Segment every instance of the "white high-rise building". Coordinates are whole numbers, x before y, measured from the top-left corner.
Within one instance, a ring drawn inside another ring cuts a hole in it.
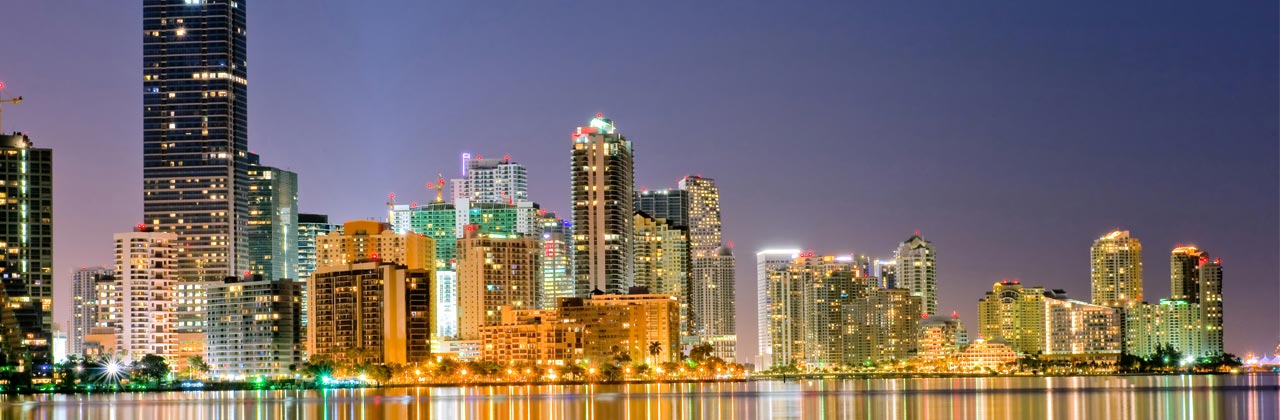
[[[105,267],[98,266],[94,267],[83,267],[73,272],[73,315],[71,331],[69,335],[68,350],[70,355],[84,355],[84,339],[90,332],[97,322],[99,310],[96,288],[97,282],[110,277],[113,273],[111,269]]]
[[[436,271],[436,297],[435,303],[436,315],[436,337],[445,338],[456,338],[458,334],[458,293],[457,273],[453,271]]]
[[[775,288],[775,284],[786,281],[786,274],[792,260],[799,256],[800,249],[771,249],[761,251],[756,254],[757,276],[757,302],[758,354],[757,369],[769,369],[774,363],[773,356],[774,352],[773,339],[775,331],[774,318],[783,318],[780,308],[788,308],[796,303],[790,302],[792,294],[786,292],[791,288],[780,285]]]
[[[911,295],[921,297],[921,305],[926,314],[930,316],[935,315],[937,306],[936,285],[936,252],[932,243],[922,238],[917,230],[913,236],[902,242],[895,253],[894,274],[898,288],[907,289]]]
[[[455,202],[462,197],[476,203],[489,203],[512,204],[516,202],[528,200],[528,191],[527,170],[523,165],[511,161],[509,156],[505,156],[501,159],[486,159],[479,155],[474,159],[465,159],[463,178],[452,180],[450,184],[452,191],[451,196]]]
[[[140,226],[132,232],[114,234],[115,248],[116,296],[113,302],[118,315],[116,347],[118,353],[128,360],[138,360],[149,354],[172,356],[175,350],[176,340],[177,316],[174,289],[176,279],[177,235],[169,232],[155,232],[148,226]]]

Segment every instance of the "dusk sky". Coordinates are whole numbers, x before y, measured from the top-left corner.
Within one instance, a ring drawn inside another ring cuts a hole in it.
[[[852,2],[584,2],[248,1],[249,143],[266,164],[299,172],[301,212],[329,214],[332,220],[385,216],[386,195],[394,191],[402,202],[430,200],[435,194],[423,187],[439,173],[457,177],[460,152],[511,158],[528,166],[531,198],[545,209],[568,213],[570,132],[602,111],[635,146],[637,187],[667,188],[685,174],[702,174],[720,183],[725,239],[736,243],[739,356],[748,362],[756,352],[755,252],[763,248],[790,247],[885,258],[916,229],[937,246],[939,313],[959,312],[973,336],[977,334],[977,300],[1001,277],[1068,291],[1074,298],[1089,301],[1089,245],[1114,227],[1129,230],[1145,245],[1145,297],[1152,302],[1169,296],[1169,249],[1191,243],[1223,260],[1226,350],[1238,354],[1275,350],[1280,333],[1280,62],[1276,1],[1188,2],[1074,2],[1059,5],[1013,1],[856,4]],[[139,1],[73,1],[9,1],[0,7],[0,75],[5,97],[23,95],[25,103],[4,107],[4,131],[27,131],[37,146],[55,149],[55,320],[70,319],[70,279],[74,267],[110,263],[112,235],[142,221],[142,7]]]

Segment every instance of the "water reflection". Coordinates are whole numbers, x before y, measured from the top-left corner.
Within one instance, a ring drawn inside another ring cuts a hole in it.
[[[1228,376],[1152,376],[810,380],[790,382],[706,383],[606,385],[567,385],[400,388],[373,390],[187,392],[146,394],[0,396],[0,418],[235,419],[281,418],[340,419],[446,419],[467,418],[517,419],[530,418],[577,419],[792,418],[1036,418],[1059,419],[1130,418],[1275,418],[1280,417],[1278,376],[1269,374]]]

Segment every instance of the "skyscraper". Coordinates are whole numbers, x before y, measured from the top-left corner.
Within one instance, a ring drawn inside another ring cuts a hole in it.
[[[250,184],[248,195],[250,204],[247,238],[250,258],[250,271],[269,280],[298,278],[298,230],[297,173],[261,165],[256,154],[250,154],[249,178]]]
[[[693,273],[702,274],[701,279],[692,282],[689,294],[691,316],[694,326],[694,332],[702,342],[712,344],[714,351],[713,355],[729,361],[736,360],[736,287],[735,257],[731,247],[721,246],[711,255],[700,257]]]
[[[322,355],[341,361],[351,356],[350,350],[365,350],[354,355],[353,363],[425,363],[430,357],[431,331],[434,327],[431,286],[434,271],[430,269],[415,269],[389,260],[379,261],[366,257],[347,259],[354,262],[320,266],[309,282],[308,286],[311,297],[307,339],[311,357]],[[359,253],[353,250],[348,256],[357,257]]]
[[[528,200],[528,192],[527,169],[521,164],[511,161],[510,156],[505,156],[501,159],[486,159],[478,155],[475,160],[464,158],[464,177],[460,179],[455,179],[451,184],[454,189],[453,193],[454,201],[460,198],[466,198],[475,203],[512,203]]]
[[[302,328],[301,291],[304,285],[291,279],[266,279],[260,276],[247,279],[228,278],[205,286],[208,296],[208,361],[213,377],[225,380],[242,380],[259,376],[273,378],[286,377],[302,362],[304,353]]]
[[[1180,246],[1173,249],[1170,256],[1171,284],[1171,299],[1178,300],[1186,300],[1190,302],[1199,302],[1199,287],[1200,283],[1199,274],[1201,262],[1208,262],[1208,254],[1193,246]]]
[[[541,288],[539,308],[544,309],[553,309],[558,299],[571,297],[575,296],[575,287],[573,274],[573,245],[572,226],[568,221],[560,219],[554,212],[540,212],[539,217],[542,228],[542,254],[540,262],[538,286]]]
[[[176,235],[170,232],[157,232],[148,225],[140,225],[132,232],[114,234],[115,248],[116,295],[114,312],[118,313],[116,349],[130,360],[136,361],[146,355],[174,356],[178,352],[176,331],[178,323],[174,290],[176,279],[174,267],[178,248]]]
[[[895,266],[894,275],[896,279],[896,286],[910,291],[911,295],[921,297],[921,307],[929,317],[935,314],[937,305],[936,286],[936,252],[932,243],[922,238],[917,230],[910,238],[900,244],[895,254]]]
[[[1115,307],[1123,307],[1129,304],[1141,302],[1143,298],[1143,274],[1141,244],[1137,239],[1130,236],[1129,231],[1116,230],[1096,240],[1091,247],[1091,302],[1094,304]]]
[[[580,127],[572,134],[573,144],[571,151],[571,174],[574,239],[574,273],[578,296],[585,296],[595,290],[611,294],[625,294],[634,283],[633,226],[634,173],[632,143],[616,131],[613,121],[598,114],[587,126]]]
[[[757,272],[757,319],[759,354],[758,369],[769,369],[779,361],[785,363],[791,359],[787,343],[791,342],[794,329],[786,327],[791,323],[796,322],[791,310],[799,306],[793,299],[798,299],[799,288],[792,286],[788,272],[791,261],[799,256],[800,249],[770,249],[758,252],[756,256]]]
[[[536,285],[538,261],[543,243],[534,237],[523,237],[484,233],[471,228],[465,237],[458,241],[458,275],[459,317],[458,328],[460,338],[470,340],[481,339],[481,326],[497,324],[501,320],[500,307],[510,307],[516,310],[536,309],[539,291]]]
[[[669,225],[665,219],[650,217],[642,212],[637,212],[634,221],[636,268],[636,285],[648,287],[650,293],[674,295],[678,297],[688,297],[686,289],[688,278],[688,244],[686,231]],[[681,301],[682,307],[687,302]]]
[[[342,225],[329,223],[327,215],[319,214],[299,214],[297,228],[298,233],[296,246],[298,262],[297,275],[296,279],[301,282],[305,282],[316,269],[316,237],[335,232],[342,233]]]
[[[18,133],[6,135],[0,133],[0,196],[7,200],[0,208],[0,250],[0,266],[7,297],[3,304],[15,313],[24,314],[18,317],[22,334],[32,334],[24,340],[26,349],[47,348],[52,330],[53,210],[52,150],[45,148],[36,148],[28,136]]]
[[[681,228],[689,228],[688,216],[689,192],[683,189],[661,189],[659,190],[642,190],[635,194],[635,211],[643,212],[651,217],[665,219],[672,227]]]
[[[73,272],[73,313],[72,326],[69,336],[69,355],[84,355],[84,337],[90,333],[98,318],[99,307],[97,301],[97,283],[105,278],[111,278],[114,271],[105,267],[99,266],[95,267],[83,267]]]
[[[1202,310],[1203,325],[1205,331],[1204,354],[1208,356],[1219,356],[1224,354],[1223,327],[1223,271],[1220,258],[1209,261],[1206,256],[1198,268],[1199,296],[1198,300]]]
[[[719,191],[714,179],[697,176],[686,176],[679,181],[678,187],[687,193],[687,219],[692,257],[695,261],[700,258],[716,255],[722,245],[721,218]]]

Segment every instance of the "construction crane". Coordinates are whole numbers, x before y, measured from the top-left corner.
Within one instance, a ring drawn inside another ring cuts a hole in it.
[[[442,174],[438,173],[438,178],[436,182],[430,182],[425,185],[429,190],[432,189],[436,190],[436,196],[435,203],[443,203],[443,192],[445,184],[446,184],[445,179]]]
[[[17,104],[23,102],[23,97],[19,96],[15,98],[3,99],[2,94],[4,87],[5,86],[3,82],[0,82],[0,104]],[[0,134],[3,134],[2,124],[0,124]],[[3,107],[0,107],[0,112],[3,112]],[[2,119],[0,119],[0,123],[2,123]]]

